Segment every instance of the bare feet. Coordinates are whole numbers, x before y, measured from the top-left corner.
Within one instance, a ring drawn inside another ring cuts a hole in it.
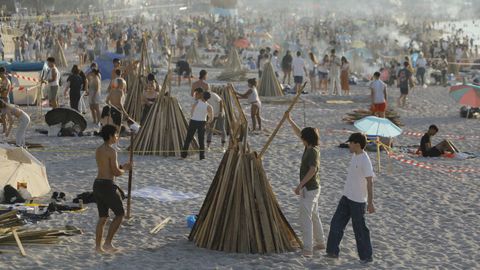
[[[318,245],[317,245],[313,248],[315,251],[324,250],[326,248],[324,244],[320,244]]]
[[[101,247],[96,247],[95,250],[98,254],[104,254],[105,252],[105,250]]]
[[[312,251],[304,250],[303,249],[302,255],[305,257],[312,257],[313,256],[313,252]]]
[[[103,246],[103,250],[107,253],[115,253],[119,251],[119,249],[114,247],[112,244],[104,244]]]

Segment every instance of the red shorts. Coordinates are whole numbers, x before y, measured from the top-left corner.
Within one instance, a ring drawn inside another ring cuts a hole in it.
[[[376,112],[385,112],[387,107],[387,104],[385,103],[382,103],[378,104],[372,104],[371,109],[371,111],[375,113]]]

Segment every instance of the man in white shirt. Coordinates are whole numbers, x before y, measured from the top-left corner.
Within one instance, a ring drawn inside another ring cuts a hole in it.
[[[386,92],[387,87],[385,83],[384,82],[380,80],[380,72],[375,72],[374,75],[374,81],[370,84],[371,94],[371,111],[378,117],[385,118],[385,113],[387,106],[387,90]]]
[[[292,68],[296,92],[298,92],[300,89],[304,77],[307,72],[305,65],[305,62],[303,58],[301,58],[301,51],[297,51],[296,56],[298,56],[294,58],[292,62]]]
[[[425,75],[427,63],[426,59],[423,57],[423,53],[421,52],[419,55],[419,56],[416,61],[417,72],[416,75],[418,82],[425,88],[426,88],[425,79]]]
[[[348,173],[344,188],[343,195],[338,205],[335,213],[332,219],[328,239],[326,252],[328,257],[333,258],[338,258],[340,250],[339,246],[343,236],[345,228],[351,217],[352,221],[352,225],[355,236],[358,254],[362,263],[368,263],[373,261],[370,237],[370,233],[365,223],[365,207],[370,214],[375,212],[373,201],[373,179],[375,175],[373,169],[370,159],[364,149],[367,142],[366,136],[360,133],[353,133],[349,139],[349,150],[353,155],[348,169]]]
[[[211,124],[207,128],[207,150],[209,150],[212,139],[213,132],[215,129],[219,131],[221,136],[221,142],[222,150],[224,149],[225,141],[225,118],[223,101],[220,96],[213,92],[209,92],[211,96],[208,102],[211,106],[213,110],[213,120]]]
[[[340,92],[341,87],[340,80],[340,72],[341,62],[339,58],[336,55],[335,49],[331,49],[330,62],[330,67],[329,71],[330,81],[330,94],[338,95]]]

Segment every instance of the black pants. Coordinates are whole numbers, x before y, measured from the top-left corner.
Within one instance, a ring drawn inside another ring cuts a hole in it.
[[[187,156],[188,150],[191,143],[195,134],[195,132],[198,132],[198,139],[200,148],[200,152],[199,153],[200,159],[204,159],[205,157],[205,150],[204,152],[205,144],[204,146],[205,140],[205,129],[206,121],[202,121],[190,120],[184,145],[181,154],[182,158],[186,158]]]
[[[81,97],[80,93],[72,92],[70,92],[70,106],[71,108],[76,110],[79,111],[79,102]]]

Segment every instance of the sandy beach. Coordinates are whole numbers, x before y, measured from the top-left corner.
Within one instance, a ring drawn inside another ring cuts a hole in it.
[[[97,217],[96,204],[88,204],[88,209],[80,213],[53,214],[50,220],[39,222],[34,228],[70,225],[76,226],[84,231],[83,235],[65,238],[59,246],[27,246],[28,257],[22,257],[18,254],[1,254],[0,269],[254,269],[354,269],[358,268],[383,269],[480,269],[480,209],[478,205],[480,194],[478,158],[464,160],[410,156],[404,158],[432,164],[433,169],[426,169],[388,158],[385,153],[381,153],[382,169],[375,180],[375,201],[377,212],[367,217],[374,251],[374,262],[365,267],[359,264],[352,227],[348,225],[341,246],[340,259],[336,261],[324,258],[322,253],[315,253],[312,259],[302,257],[300,251],[284,254],[264,255],[231,254],[197,248],[188,238],[189,230],[185,217],[198,213],[221,159],[220,138],[215,136],[206,160],[200,161],[196,155],[183,160],[153,156],[135,156],[133,190],[148,187],[158,187],[174,191],[198,194],[197,198],[174,202],[162,202],[152,199],[133,197],[132,219],[124,222],[113,243],[123,250],[115,255],[97,255],[94,251],[94,234]],[[341,121],[344,114],[355,109],[365,109],[369,107],[368,87],[354,86],[349,97],[322,96],[309,94],[301,96],[306,101],[295,105],[292,117],[300,125],[318,127],[321,132],[321,191],[319,209],[326,235],[329,230],[329,224],[341,195],[350,155],[347,149],[337,148],[338,144],[349,137],[344,130],[355,131],[354,127]],[[46,165],[49,180],[52,190],[66,192],[68,201],[83,192],[91,191],[96,172],[94,149],[102,143],[101,138],[92,136],[80,137],[49,137],[34,132],[35,128],[47,128],[46,123],[32,116],[33,122],[27,133],[27,141],[44,144],[45,149],[31,149],[32,153]],[[459,105],[449,97],[447,88],[431,85],[427,89],[417,87],[409,97],[407,109],[397,109],[404,124],[404,131],[425,132],[430,124],[436,124],[441,131],[433,139],[434,144],[449,135],[461,135],[467,138],[454,141],[461,150],[474,153],[480,153],[479,141],[480,127],[478,119],[466,119],[459,116]],[[279,203],[288,220],[299,235],[298,212],[298,197],[292,192],[298,182],[298,170],[303,147],[288,126],[284,125],[264,157],[263,164]],[[262,116],[266,129],[272,132],[289,103],[277,104],[264,99]],[[188,119],[191,102],[189,86],[184,81],[181,87],[173,86],[173,94],[177,96]],[[419,144],[420,137],[400,135],[395,141],[395,146],[408,146]],[[266,134],[249,135],[249,141],[253,149],[259,151],[268,138]],[[174,220],[156,235],[149,234],[150,230],[167,216]],[[398,88],[392,86],[389,90],[389,102],[394,108],[399,92]],[[475,168],[475,173],[449,172],[444,168],[454,169]],[[328,104],[326,100],[352,100],[351,104]],[[117,179],[118,184],[126,190],[127,175]],[[128,159],[127,152],[119,155],[121,163]],[[372,162],[376,166],[375,152],[368,152]],[[120,146],[128,147],[128,138],[122,138]],[[219,70],[210,70],[210,77],[214,78]],[[246,87],[244,82],[237,84],[239,89]],[[198,74],[199,68],[194,68],[194,74]],[[87,131],[94,130],[90,123]]]

